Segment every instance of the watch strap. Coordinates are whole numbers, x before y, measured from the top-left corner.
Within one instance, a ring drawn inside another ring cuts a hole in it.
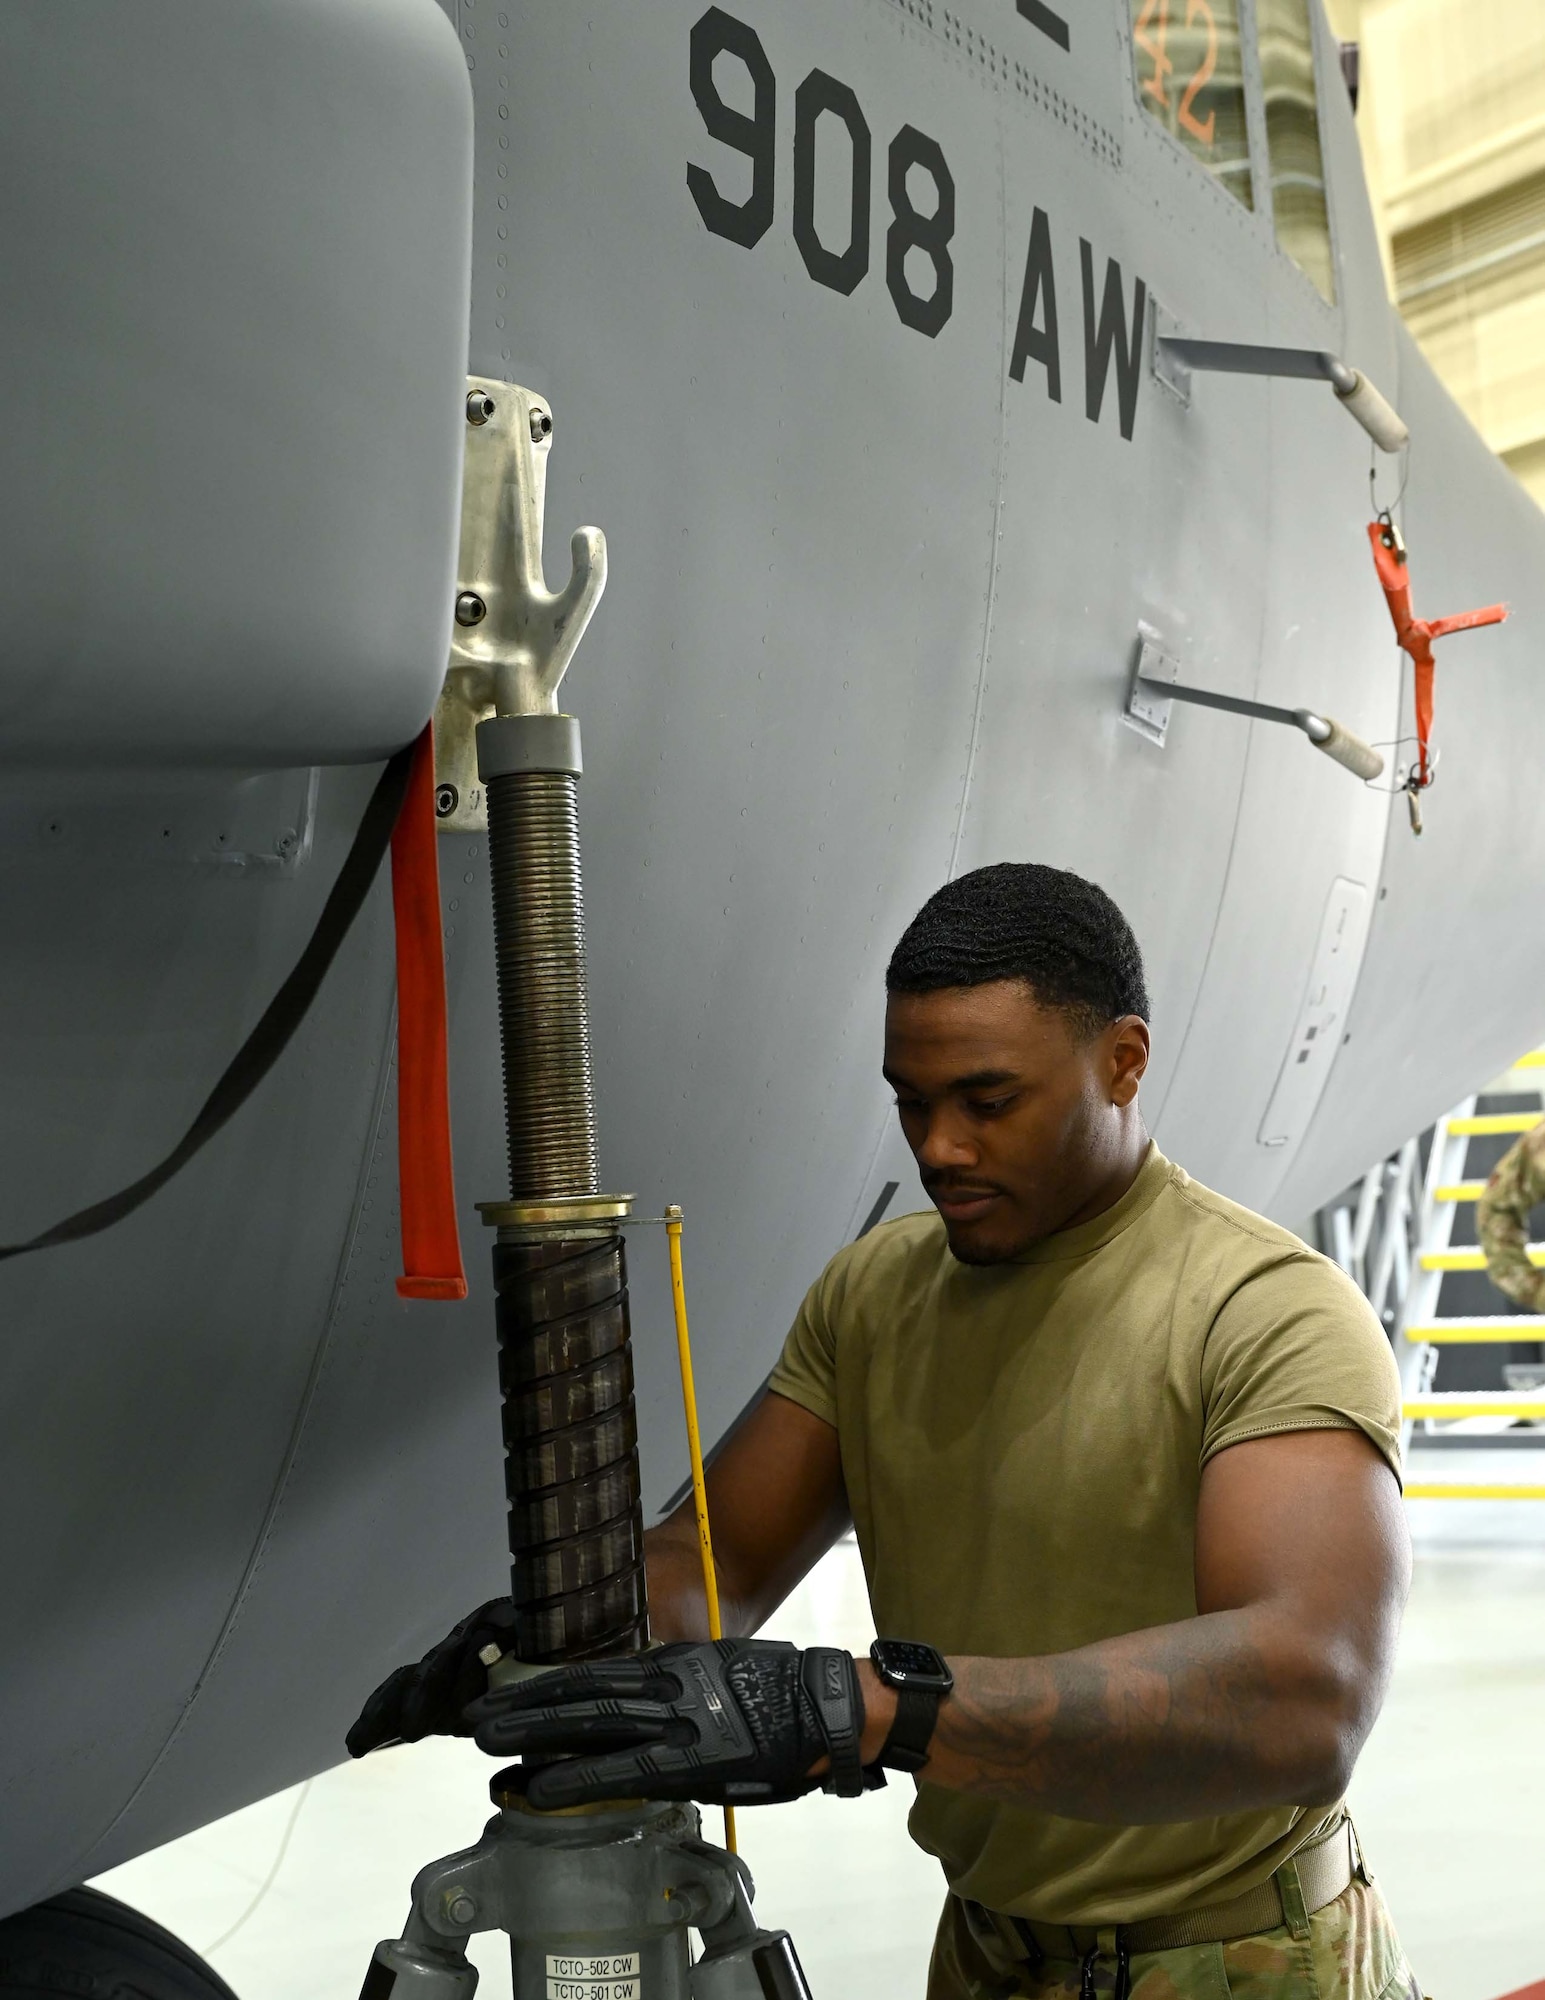
[[[801,1665],[801,1683],[814,1706],[830,1757],[830,1772],[823,1782],[823,1789],[839,1796],[858,1796],[865,1789],[861,1755],[861,1739],[864,1716],[862,1697],[852,1654],[842,1649],[823,1647],[805,1648]]]
[[[897,1704],[894,1721],[877,1760],[883,1766],[911,1774],[921,1770],[929,1760],[929,1747],[934,1731],[943,1690],[904,1682],[896,1688]]]

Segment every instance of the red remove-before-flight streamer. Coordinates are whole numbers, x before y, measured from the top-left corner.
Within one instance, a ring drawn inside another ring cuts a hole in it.
[[[401,1222],[404,1274],[395,1281],[400,1297],[456,1301],[467,1296],[455,1207],[449,1108],[447,1005],[438,869],[433,731],[427,725],[416,745],[408,787],[391,841],[398,994],[398,1119]]]

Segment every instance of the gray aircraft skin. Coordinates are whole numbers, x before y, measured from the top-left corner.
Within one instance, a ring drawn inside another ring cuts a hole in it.
[[[1388,302],[1336,45],[1316,19],[1319,108],[1335,253],[1333,306],[1276,245],[1251,0],[1239,5],[1255,206],[1246,209],[1143,105],[1126,0],[731,0],[520,4],[520,0],[17,0],[0,19],[3,179],[0,788],[0,1238],[14,1242],[137,1176],[169,1149],[309,936],[380,765],[431,713],[448,655],[467,367],[550,398],[549,581],[577,524],[605,529],[611,582],[563,691],[584,726],[583,834],[604,1186],[681,1204],[705,1432],[718,1436],[763,1380],[805,1286],[876,1209],[922,1205],[879,1070],[884,962],[915,907],[950,874],[1003,857],[1052,861],[1102,882],[1133,920],[1150,968],[1156,1057],[1143,1099],[1159,1144],[1204,1183],[1292,1224],[1538,1037],[1545,1005],[1539,631],[1545,522],[1421,361]],[[506,1579],[489,1248],[471,1204],[506,1193],[484,839],[441,839],[458,1189],[471,1297],[459,1305],[398,1300],[392,915],[384,871],[295,1043],[238,1118],[155,1201],[100,1238],[0,1265],[1,1910],[18,1909],[337,1761],[362,1695]],[[1141,624],[1191,683],[1329,713],[1375,744],[1410,734],[1410,683],[1369,558],[1369,442],[1324,386],[1197,375],[1187,407],[1152,372],[1154,324],[1201,338],[1329,349],[1368,373],[1411,425],[1403,522],[1419,614],[1508,599],[1511,622],[1438,648],[1439,777],[1416,840],[1402,798],[1359,782],[1286,728],[1177,705],[1161,748],[1122,720]],[[686,1471],[662,1241],[641,1229],[630,1243],[645,1491],[657,1509]],[[1122,411],[1121,354],[1089,355],[1109,277],[1130,326],[1139,279],[1150,302]],[[1054,275],[1055,345],[1043,277],[1027,356],[1014,359],[1029,256]],[[938,208],[941,156],[954,190],[945,317]],[[723,40],[707,90],[692,91],[692,35]]]

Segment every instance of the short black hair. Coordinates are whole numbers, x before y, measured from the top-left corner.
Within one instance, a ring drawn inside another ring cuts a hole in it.
[[[976,869],[943,886],[924,905],[898,942],[887,969],[886,986],[891,993],[919,993],[1006,980],[1023,981],[1041,1005],[1060,1009],[1073,1016],[1079,1032],[1088,1038],[1124,1015],[1150,1016],[1140,948],[1123,914],[1102,888],[1074,874],[1045,864],[1003,862]]]

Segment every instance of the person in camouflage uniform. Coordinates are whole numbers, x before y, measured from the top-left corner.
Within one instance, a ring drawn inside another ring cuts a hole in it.
[[[1545,1201],[1545,1123],[1544,1119],[1514,1145],[1491,1174],[1477,1208],[1477,1233],[1485,1254],[1489,1280],[1509,1298],[1530,1312],[1545,1312],[1545,1270],[1532,1266],[1528,1254],[1530,1212]]]

